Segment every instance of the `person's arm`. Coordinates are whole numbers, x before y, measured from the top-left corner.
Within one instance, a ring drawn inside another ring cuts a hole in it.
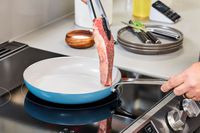
[[[200,99],[200,62],[196,63],[195,63],[183,72],[178,75],[172,77],[165,83],[161,86],[161,90],[164,92],[166,92],[172,89],[173,89],[174,93],[178,96],[183,95],[188,98],[192,99],[196,101],[199,101]]]

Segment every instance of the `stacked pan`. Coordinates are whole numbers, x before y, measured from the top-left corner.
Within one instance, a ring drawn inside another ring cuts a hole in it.
[[[138,38],[137,33],[135,33],[133,29],[130,27],[129,26],[121,28],[118,32],[117,40],[118,40],[119,45],[120,45],[125,49],[134,53],[138,54],[151,55],[166,54],[177,51],[178,50],[182,48],[183,38],[183,34],[178,30],[170,27],[159,25],[148,25],[147,27],[146,25],[146,30],[151,32],[153,35],[159,39],[161,43],[157,44],[149,43],[144,43]]]

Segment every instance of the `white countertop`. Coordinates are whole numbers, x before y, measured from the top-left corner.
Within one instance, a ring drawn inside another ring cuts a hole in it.
[[[146,55],[140,55],[129,52],[125,50],[121,47],[119,45],[115,45],[115,58],[114,65],[125,70],[137,72],[148,75],[167,79],[171,76],[182,71],[198,60],[200,48],[200,42],[199,44],[200,34],[200,16],[199,18],[200,10],[200,1],[194,0],[167,0],[170,6],[182,16],[182,20],[176,24],[169,24],[150,22],[152,24],[161,24],[170,26],[175,28],[181,31],[184,35],[184,40],[182,49],[176,52],[170,54],[160,55],[152,55],[154,56]],[[29,46],[45,50],[67,55],[76,56],[81,56],[97,58],[97,51],[95,46],[91,48],[87,49],[73,49],[66,45],[65,40],[65,36],[67,32],[71,30],[77,28],[81,28],[74,25],[74,16],[70,16],[66,18],[55,23],[38,30],[15,40],[16,41],[28,44]],[[124,20],[126,21],[130,19],[126,13],[115,11],[114,15],[113,22],[111,29],[115,37],[118,30],[122,27],[121,21]]]

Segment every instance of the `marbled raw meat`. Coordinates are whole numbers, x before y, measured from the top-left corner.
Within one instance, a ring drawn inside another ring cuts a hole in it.
[[[104,86],[108,86],[112,85],[112,73],[114,57],[114,40],[112,34],[111,35],[110,40],[107,36],[106,32],[104,31],[103,22],[102,18],[97,18],[93,20],[94,35],[94,39],[97,46],[98,53],[100,62],[100,76],[101,82]]]

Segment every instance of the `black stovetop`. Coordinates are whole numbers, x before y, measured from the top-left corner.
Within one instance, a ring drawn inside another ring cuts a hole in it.
[[[98,133],[101,127],[99,123],[107,123],[108,127],[109,127],[111,132],[114,133],[120,132],[136,119],[144,114],[148,110],[154,106],[158,101],[164,97],[164,94],[159,90],[160,86],[152,85],[153,86],[145,85],[123,85],[122,88],[123,88],[120,94],[114,94],[104,99],[97,102],[83,105],[59,105],[44,101],[38,98],[31,94],[23,84],[22,74],[26,67],[27,67],[33,63],[43,59],[54,57],[63,56],[61,55],[45,51],[29,47],[29,46],[15,42],[13,42],[8,45],[18,45],[24,47],[20,49],[7,56],[0,58],[0,74],[1,72],[0,81],[0,129],[1,133],[19,133],[26,132],[30,133],[34,132],[43,133],[55,133]],[[5,92],[6,89],[9,93]]]

